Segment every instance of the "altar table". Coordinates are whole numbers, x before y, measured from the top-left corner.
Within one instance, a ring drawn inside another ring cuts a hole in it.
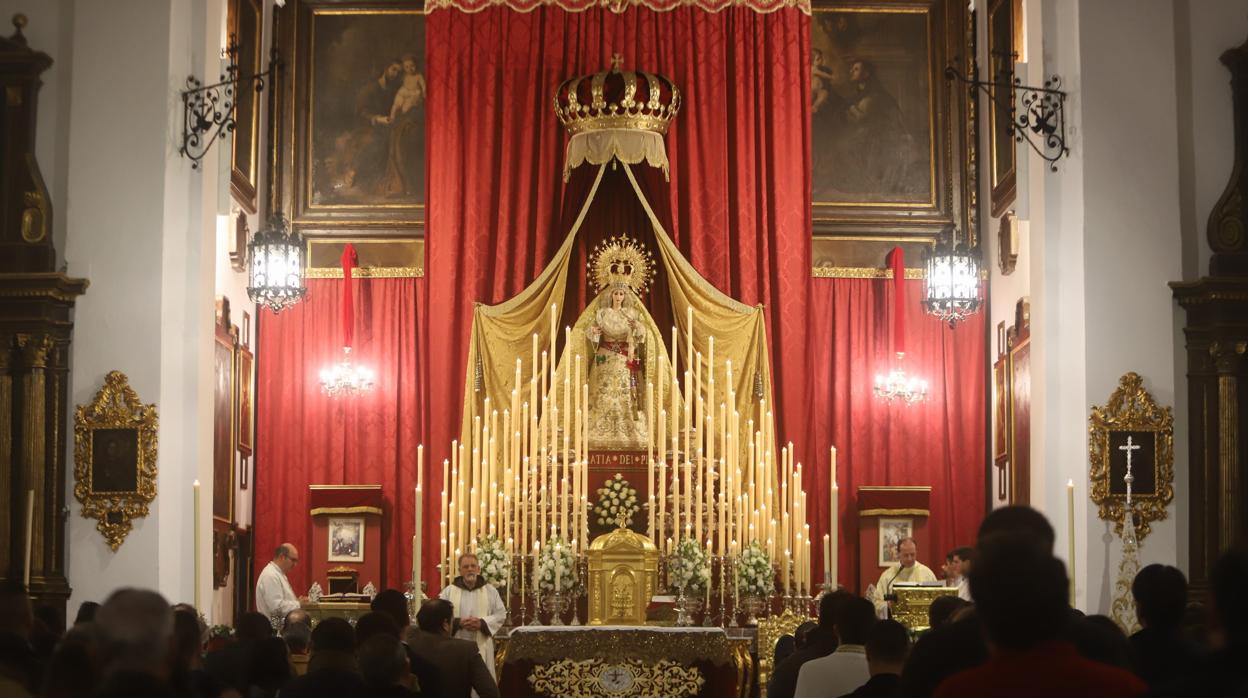
[[[702,696],[722,698],[743,697],[749,695],[754,671],[749,636],[730,637],[722,628],[631,626],[525,626],[512,629],[501,652],[500,692],[505,696],[538,696],[599,697]]]

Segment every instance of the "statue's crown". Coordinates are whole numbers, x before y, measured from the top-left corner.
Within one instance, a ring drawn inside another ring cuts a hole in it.
[[[613,58],[611,69],[569,79],[559,86],[554,99],[555,113],[571,135],[592,131],[623,129],[650,131],[665,135],[670,124],[679,111],[681,100],[680,92],[670,79],[663,76],[642,71],[622,71],[622,57],[617,53]]]
[[[637,241],[620,234],[598,244],[591,254],[587,265],[596,290],[600,292],[609,287],[627,287],[637,294],[642,296],[652,279],[654,263],[652,255]]]

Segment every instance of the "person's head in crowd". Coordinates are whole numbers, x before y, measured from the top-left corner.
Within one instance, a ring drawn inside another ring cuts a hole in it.
[[[311,639],[312,631],[309,625],[304,623],[290,623],[285,626],[282,631],[281,636],[286,645],[288,650],[291,655],[306,655],[309,650]]]
[[[266,616],[258,612],[245,612],[239,618],[235,630],[237,639],[241,641],[255,641],[268,638],[274,635],[272,624]]]
[[[785,659],[792,655],[797,649],[795,637],[793,635],[785,634],[778,638],[774,647],[773,658],[773,666],[777,666]]]
[[[909,537],[905,537],[897,541],[896,546],[897,557],[901,568],[910,568],[914,566],[917,561],[917,544],[913,538]]]
[[[269,692],[280,690],[291,678],[291,667],[285,642],[281,638],[272,637],[257,641],[251,651],[247,672],[247,683],[249,687],[255,687]]]
[[[45,670],[42,689],[39,695],[43,698],[77,698],[90,695],[98,680],[91,654],[92,627],[82,623],[70,628],[53,653]]]
[[[969,576],[974,556],[974,549],[968,546],[963,546],[956,549],[951,553],[952,559],[952,568],[956,577],[960,579],[965,579]]]
[[[299,554],[295,546],[289,543],[284,543],[276,547],[274,554],[273,561],[283,574],[287,574],[296,565],[299,560]]]
[[[9,633],[15,635],[24,640],[29,640],[34,626],[34,615],[30,599],[25,588],[18,580],[10,580],[0,581],[0,633]]]
[[[942,566],[942,572],[944,580],[950,580],[956,577],[953,566],[953,552],[948,552],[945,557],[945,560]]]
[[[421,631],[437,635],[449,636],[454,615],[453,605],[449,601],[442,599],[432,599],[422,604],[417,616],[417,624]]]
[[[310,616],[307,611],[301,608],[296,608],[287,613],[283,620],[283,628],[288,625],[298,623],[306,625],[310,628],[312,624]]]
[[[977,537],[977,546],[982,544],[987,537],[1000,534],[1029,534],[1044,544],[1046,550],[1051,551],[1055,541],[1055,531],[1044,515],[1032,508],[1020,505],[1011,505],[992,510],[981,522]]]
[[[928,610],[929,624],[930,628],[938,628],[950,621],[954,613],[969,604],[955,595],[945,595],[936,598],[931,603]]]
[[[1248,554],[1241,550],[1226,552],[1215,564],[1211,576],[1213,603],[1211,618],[1219,648],[1229,650],[1232,655],[1242,658],[1248,655],[1248,595],[1244,587],[1248,574]]]
[[[385,589],[378,593],[371,603],[371,611],[385,613],[394,621],[400,633],[410,624],[407,598],[403,593],[395,589]]]
[[[99,610],[94,621],[100,662],[107,672],[147,673],[162,679],[167,678],[171,667],[170,654],[173,644],[175,620],[171,607],[161,595],[153,591],[130,588],[122,588],[110,595]]]
[[[87,601],[82,603],[79,607],[74,620],[74,625],[92,622],[100,606],[99,602]]]
[[[351,625],[344,619],[336,617],[330,617],[319,622],[312,632],[311,639],[311,650],[313,655],[323,652],[336,652],[353,653],[355,649],[355,633]]]
[[[1187,602],[1187,582],[1182,572],[1173,566],[1158,564],[1150,564],[1141,569],[1133,581],[1131,591],[1135,601],[1137,617],[1142,627],[1155,629],[1166,634],[1172,634],[1177,632],[1182,621]]]
[[[358,618],[355,628],[356,648],[360,647],[371,638],[380,634],[390,635],[396,638],[400,637],[399,629],[389,615],[376,611],[372,611]]]
[[[799,650],[809,646],[811,638],[811,632],[815,631],[818,627],[817,623],[810,621],[806,621],[797,626],[794,632],[795,649]]]
[[[381,634],[372,637],[361,645],[358,654],[359,671],[365,683],[369,688],[378,689],[402,684],[410,672],[408,655],[404,647],[397,637]]]
[[[971,592],[974,597],[978,616],[982,621],[992,643],[1000,649],[1024,650],[1057,637],[1067,619],[1067,578],[1064,565],[1050,554],[1050,542],[1031,532],[998,532],[981,538],[974,573],[970,578]]]
[[[824,629],[833,630],[835,626],[836,611],[840,604],[849,599],[855,596],[844,589],[838,589],[830,593],[826,594],[820,599],[818,619],[818,626]]]
[[[1076,648],[1080,655],[1093,661],[1129,670],[1131,669],[1131,651],[1130,644],[1124,632],[1112,619],[1104,615],[1090,615],[1079,620],[1073,627],[1073,637]]]
[[[202,663],[202,636],[197,615],[190,611],[183,609],[174,611],[174,660],[176,669],[184,673],[200,667]]]
[[[864,645],[871,627],[875,624],[876,620],[874,605],[868,600],[858,597],[851,597],[840,604],[836,611],[835,627],[838,638],[842,644],[857,645]]]
[[[890,619],[875,622],[868,633],[865,648],[868,669],[871,676],[882,674],[900,674],[910,649],[908,630],[898,622]]]

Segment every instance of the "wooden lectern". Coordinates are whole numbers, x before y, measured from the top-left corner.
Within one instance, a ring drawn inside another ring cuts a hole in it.
[[[319,583],[326,594],[358,594],[369,582],[378,588],[383,582],[381,526],[383,513],[383,501],[381,485],[310,485],[309,490],[310,513],[312,524],[310,550],[302,551],[305,560],[309,561],[311,581]],[[295,590],[302,597],[308,590]]]
[[[896,538],[908,531],[908,535],[914,538],[918,549],[918,560],[934,570],[940,567],[927,561],[943,557],[944,550],[938,552],[930,550],[930,535],[927,524],[930,513],[931,486],[860,486],[857,501],[859,521],[858,569],[859,593],[878,581],[881,573],[895,561],[895,550],[891,547]]]

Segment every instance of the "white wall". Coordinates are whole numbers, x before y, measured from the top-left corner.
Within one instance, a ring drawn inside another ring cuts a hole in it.
[[[174,602],[194,599],[193,516],[192,480],[199,479],[211,493],[212,328],[215,230],[213,215],[218,192],[216,164],[207,161],[201,174],[178,154],[182,114],[179,94],[189,73],[216,75],[222,0],[75,2],[71,0],[0,0],[0,14],[27,13],[31,46],[49,53],[55,61],[41,94],[36,151],[53,200],[55,242],[70,275],[89,278],[91,286],[76,308],[70,392],[74,405],[90,402],[108,370],[123,370],[143,401],[157,404],[160,417],[157,498],[116,553],[107,548],[93,521],[82,518],[68,482],[67,571],[72,591],[70,614],[82,600],[100,600],[119,586],[134,585],[158,589]],[[209,497],[205,497],[200,538],[203,600],[208,598],[210,559]]]
[[[984,232],[991,264],[989,321],[1011,323],[1016,299],[1029,294],[1032,304],[1032,498],[1058,528],[1058,554],[1067,558],[1065,482],[1076,482],[1075,555],[1078,605],[1091,612],[1105,612],[1110,606],[1121,546],[1088,498],[1087,419],[1092,405],[1105,403],[1123,372],[1138,371],[1156,400],[1175,409],[1176,493],[1166,521],[1156,522],[1141,551],[1142,563],[1164,562],[1186,568],[1188,488],[1185,359],[1182,337],[1182,313],[1173,303],[1166,281],[1195,278],[1207,270],[1209,250],[1204,238],[1205,219],[1229,177],[1232,143],[1229,74],[1216,57],[1248,36],[1248,13],[1240,0],[1101,0],[1077,3],[1024,0],[1028,63],[1020,68],[1024,83],[1037,85],[1053,74],[1060,75],[1067,94],[1067,132],[1071,150],[1054,172],[1023,148],[1018,200],[1026,220],[1017,272],[1004,278],[996,267],[995,223]],[[986,132],[981,140],[981,153],[988,153]],[[980,195],[988,202],[986,181]]]

